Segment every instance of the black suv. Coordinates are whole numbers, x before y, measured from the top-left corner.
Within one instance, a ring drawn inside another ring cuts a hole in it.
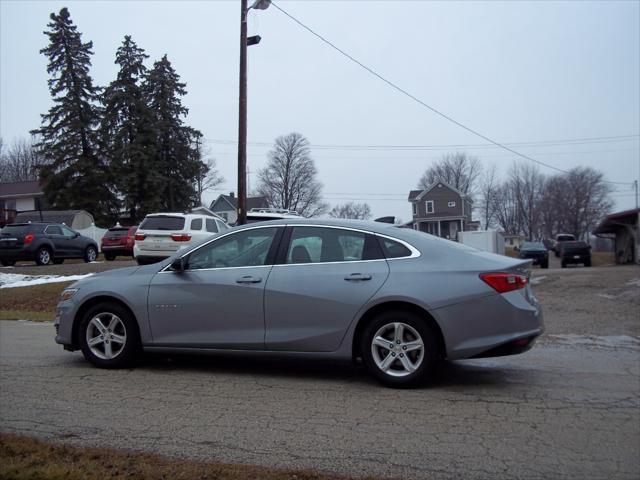
[[[561,267],[564,268],[569,264],[577,264],[581,263],[586,267],[591,267],[591,246],[582,241],[567,241],[562,243],[560,250],[561,263]]]
[[[95,241],[78,233],[63,224],[39,222],[19,223],[9,224],[0,230],[0,263],[4,266],[12,266],[19,260],[33,260],[39,265],[45,265],[50,263],[59,264],[63,263],[66,258],[82,258],[87,262],[91,262],[96,259],[98,252],[98,247]]]
[[[525,242],[520,248],[518,257],[522,259],[532,259],[534,264],[538,264],[542,268],[548,268],[549,263],[548,252],[546,247],[543,242]]]

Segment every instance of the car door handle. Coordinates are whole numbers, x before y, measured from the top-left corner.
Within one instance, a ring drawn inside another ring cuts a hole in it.
[[[367,281],[372,279],[372,276],[367,274],[354,273],[344,277],[344,280],[349,281]]]
[[[248,276],[244,276],[236,280],[236,283],[243,284],[247,284],[260,283],[263,279],[259,277]]]

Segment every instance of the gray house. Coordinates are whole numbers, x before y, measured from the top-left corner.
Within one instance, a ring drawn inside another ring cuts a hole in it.
[[[228,195],[221,194],[218,198],[211,203],[209,210],[210,210],[221,217],[230,225],[234,224],[237,220],[237,196],[236,198],[233,191]],[[266,197],[258,196],[260,197],[247,197],[247,205],[246,207],[248,211],[254,208],[268,208],[269,206]]]
[[[472,222],[472,200],[466,195],[444,182],[438,181],[423,190],[414,190],[410,192],[408,200],[412,205],[413,223],[414,229],[449,239],[456,240],[458,231],[465,231],[477,229],[477,222]]]

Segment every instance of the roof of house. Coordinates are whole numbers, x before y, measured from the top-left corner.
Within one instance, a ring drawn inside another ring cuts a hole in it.
[[[247,202],[246,209],[250,210],[253,208],[267,208],[269,205],[266,197],[262,196],[255,197],[247,197]],[[225,199],[232,209],[237,209],[237,197],[228,195],[221,194],[218,199],[214,200],[210,206],[211,209],[213,206],[220,198]]]
[[[55,211],[50,210],[46,211],[31,211],[21,212],[16,215],[15,222],[38,222],[43,221],[47,222],[62,223],[71,226],[76,215],[82,213],[90,214],[84,210],[65,210]]]
[[[633,209],[617,212],[610,214],[604,217],[596,228],[593,232],[594,234],[615,233],[616,228],[615,220],[622,220],[628,217],[633,221],[634,217],[636,222],[638,221],[638,215],[640,215],[640,208]]]
[[[457,193],[461,198],[472,202],[471,198],[466,194],[457,189],[446,182],[439,180],[437,180],[430,185],[426,188],[422,190],[411,190],[409,194],[408,201],[413,202],[419,200],[432,190],[436,185],[441,184],[447,187]]]
[[[11,197],[35,195],[42,195],[43,193],[39,181],[34,181],[13,182],[5,183],[0,183],[0,198],[7,197]]]

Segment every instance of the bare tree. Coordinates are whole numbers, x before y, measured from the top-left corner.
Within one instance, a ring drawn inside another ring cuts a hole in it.
[[[544,183],[544,177],[540,172],[537,166],[532,164],[516,163],[512,167],[509,173],[508,183],[512,191],[515,201],[518,231],[513,233],[522,233],[527,239],[532,240],[540,236],[540,205],[542,198]]]
[[[268,153],[268,165],[258,173],[258,185],[256,190],[259,195],[265,196],[272,207],[294,210],[306,217],[312,217],[324,213],[327,209],[327,205],[323,203],[321,194],[322,184],[316,179],[317,171],[313,160],[310,155],[309,142],[303,135],[294,132],[287,135],[278,137],[275,142],[273,149]]]
[[[224,182],[225,180],[217,168],[217,164],[216,159],[212,158],[204,159],[195,180],[196,182],[196,191],[201,204],[203,204],[203,195],[205,191],[213,189]]]
[[[477,180],[482,170],[482,166],[478,158],[471,156],[464,152],[457,152],[454,154],[447,154],[440,160],[425,171],[419,182],[418,187],[423,189],[438,181],[442,181],[450,185],[465,194],[472,196],[475,194]]]
[[[366,220],[371,217],[371,213],[369,205],[365,203],[348,202],[344,204],[338,204],[329,212],[329,216],[333,218],[355,219],[362,220]]]
[[[39,176],[39,169],[42,163],[42,159],[34,145],[34,139],[30,140],[24,139],[14,140],[7,150],[0,155],[0,181],[5,182],[17,182],[38,180]],[[0,152],[3,146],[0,139]]]
[[[610,212],[613,204],[610,199],[611,187],[604,182],[602,173],[590,167],[574,167],[564,177],[568,195],[568,201],[566,207],[566,223],[569,233],[573,233],[578,238],[587,239],[589,234],[603,216]]]
[[[497,171],[494,163],[485,171],[479,188],[480,202],[479,208],[482,216],[483,225],[486,230],[494,223],[496,205],[495,198],[498,192],[499,186],[496,176]]]
[[[505,181],[502,185],[498,186],[492,198],[492,207],[494,214],[495,221],[500,228],[505,232],[511,234],[519,234],[521,229],[517,212],[517,202],[511,184]]]

